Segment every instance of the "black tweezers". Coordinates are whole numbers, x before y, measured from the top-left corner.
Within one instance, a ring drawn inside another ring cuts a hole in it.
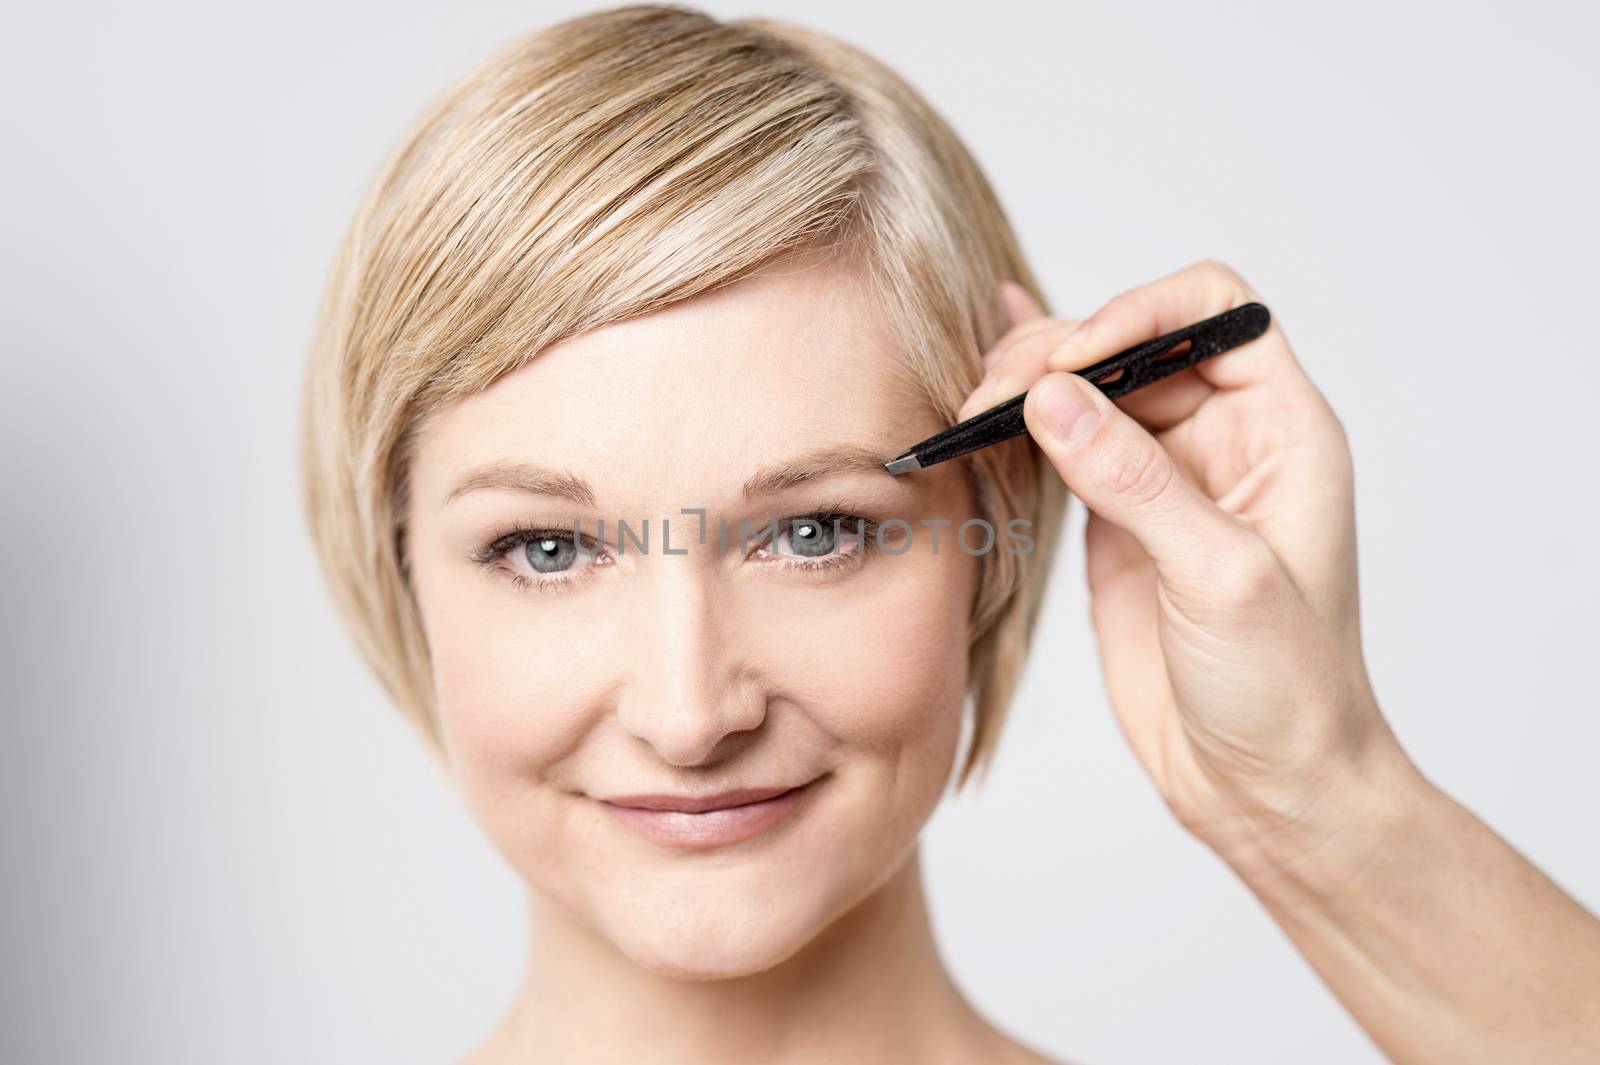
[[[1251,302],[1133,347],[1076,372],[1097,386],[1111,400],[1154,382],[1261,336],[1271,323],[1268,309],[1260,302]],[[924,440],[885,464],[886,470],[896,475],[927,467],[1026,433],[1023,409],[1026,391]]]

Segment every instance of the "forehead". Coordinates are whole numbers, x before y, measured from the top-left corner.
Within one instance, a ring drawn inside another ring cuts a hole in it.
[[[906,381],[886,325],[848,268],[827,264],[773,269],[639,318],[603,327],[553,346],[521,368],[444,411],[426,430],[417,454],[419,487],[449,491],[445,480],[467,466],[503,460],[545,463],[570,469],[596,486],[599,506],[694,506],[731,499],[751,471],[830,444],[881,445],[884,460],[943,427]]]

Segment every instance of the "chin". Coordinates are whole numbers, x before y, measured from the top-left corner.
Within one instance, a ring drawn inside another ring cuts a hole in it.
[[[828,905],[824,881],[815,876],[775,878],[771,883],[718,883],[714,873],[648,889],[641,883],[629,897],[614,900],[618,909],[600,923],[605,935],[638,966],[656,974],[684,980],[716,980],[748,976],[772,969],[798,952],[826,928],[838,909]]]

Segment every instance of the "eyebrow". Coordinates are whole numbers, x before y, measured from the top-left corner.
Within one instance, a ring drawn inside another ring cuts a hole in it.
[[[459,497],[473,491],[484,489],[499,489],[546,495],[570,500],[590,509],[595,508],[595,497],[592,489],[583,479],[567,472],[528,462],[496,461],[473,468],[457,483],[443,501],[447,505]]]
[[[839,445],[820,448],[759,471],[746,481],[742,491],[743,498],[748,501],[789,488],[809,480],[841,472],[862,472],[879,474],[885,479],[900,485],[903,480],[886,470],[884,455],[893,453],[888,449],[864,445]]]
[[[903,486],[907,481],[888,472],[883,456],[891,449],[864,445],[838,445],[817,449],[757,471],[743,484],[742,495],[747,502],[792,487],[810,480],[842,472],[863,472],[879,474],[885,480]],[[464,494],[481,489],[500,489],[564,498],[592,510],[596,505],[596,495],[592,487],[581,477],[568,471],[526,462],[497,461],[474,467],[451,490],[444,502],[448,504]]]

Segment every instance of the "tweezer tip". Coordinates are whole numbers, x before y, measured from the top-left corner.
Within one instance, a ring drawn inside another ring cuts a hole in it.
[[[887,471],[893,475],[898,475],[923,468],[916,455],[907,455],[892,460],[884,464]]]

